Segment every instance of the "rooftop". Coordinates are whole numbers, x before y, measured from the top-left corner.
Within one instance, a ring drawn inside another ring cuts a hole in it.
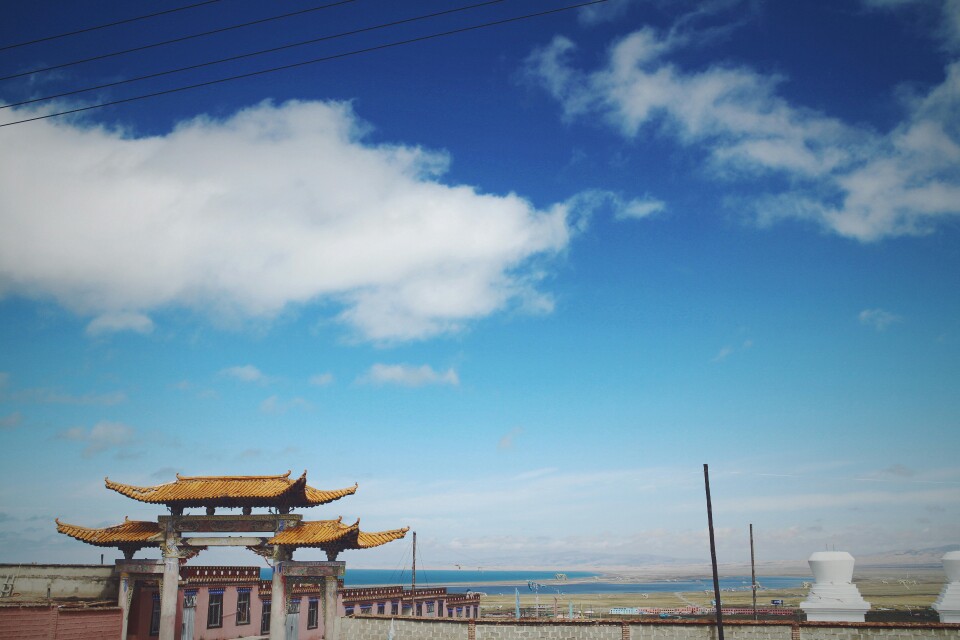
[[[325,504],[356,492],[357,485],[337,490],[318,490],[306,484],[306,471],[296,479],[291,479],[289,471],[281,475],[253,476],[186,476],[176,475],[176,481],[160,485],[144,487],[119,483],[105,478],[106,487],[126,496],[142,502],[165,505],[176,508],[197,507],[273,507],[283,510],[299,507],[311,507]]]

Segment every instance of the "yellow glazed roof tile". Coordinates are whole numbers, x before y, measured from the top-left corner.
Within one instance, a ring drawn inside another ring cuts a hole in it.
[[[275,506],[298,507],[318,506],[355,493],[357,486],[331,491],[318,490],[306,484],[306,470],[299,478],[291,479],[289,471],[282,475],[260,476],[182,476],[178,474],[175,482],[155,486],[143,487],[118,483],[105,478],[106,487],[138,501],[184,507],[216,506],[225,507],[271,507]]]
[[[278,533],[268,541],[268,544],[274,544],[290,546],[316,546],[333,542],[359,531],[358,525],[344,525],[339,517],[337,520],[310,521],[301,522],[298,526],[287,529]]]
[[[298,526],[287,529],[279,533],[268,541],[269,544],[298,547],[317,547],[333,550],[362,549],[375,547],[404,537],[409,528],[370,533],[360,531],[358,521],[352,525],[344,525],[341,519],[333,520],[301,522]]]
[[[57,531],[81,541],[98,546],[113,546],[129,544],[135,544],[141,546],[157,546],[162,536],[158,522],[142,521],[133,521],[126,519],[124,523],[115,526],[104,528],[90,528],[63,523],[56,519]]]
[[[406,533],[410,527],[403,527],[405,528],[384,531],[380,532],[359,532],[358,537],[358,548],[364,549],[379,546],[395,540],[404,538]]]

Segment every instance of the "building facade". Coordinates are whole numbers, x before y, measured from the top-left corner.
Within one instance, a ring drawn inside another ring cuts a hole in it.
[[[222,640],[269,635],[272,618],[276,615],[272,605],[272,580],[261,580],[259,567],[186,566],[181,569],[181,578],[177,598],[176,626],[179,640]],[[425,588],[414,591],[400,586],[345,588],[338,588],[337,617],[355,615],[412,616],[424,618],[477,619],[480,613],[480,595],[448,593],[446,588]],[[288,596],[284,624],[287,638],[298,640],[318,640],[325,638],[323,589],[315,585],[296,585]],[[159,637],[160,619],[160,585],[147,581],[139,583],[130,605],[126,640],[148,640]]]

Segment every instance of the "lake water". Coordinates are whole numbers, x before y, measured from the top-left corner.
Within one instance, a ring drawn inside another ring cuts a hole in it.
[[[593,572],[573,571],[564,572],[569,579],[587,579],[583,582],[567,582],[556,580],[556,571],[522,571],[424,570],[417,572],[417,586],[423,588],[445,586],[451,592],[479,591],[489,594],[513,594],[518,588],[523,595],[533,593],[529,583],[534,582],[541,584],[539,592],[546,595],[559,595],[597,593],[628,593],[713,591],[712,578],[643,582],[632,582],[614,579]],[[397,570],[347,569],[344,585],[356,587],[371,585],[410,585],[410,572]],[[786,589],[799,588],[804,581],[812,581],[811,577],[765,576],[757,579],[762,588]],[[750,590],[750,576],[733,576],[720,579],[721,590]],[[478,584],[493,582],[500,584]]]
[[[500,582],[523,583],[525,588],[528,581],[553,581],[558,571],[454,570],[436,570],[424,569],[417,572],[417,584],[424,586],[437,586],[466,585],[484,582]],[[344,582],[345,586],[390,585],[409,585],[411,581],[411,570],[352,569],[347,568]],[[570,578],[590,578],[599,575],[592,572],[575,571],[565,573]]]

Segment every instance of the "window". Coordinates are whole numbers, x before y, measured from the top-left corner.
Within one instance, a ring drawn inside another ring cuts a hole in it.
[[[158,636],[159,632],[161,609],[161,605],[160,598],[158,593],[154,593],[152,600],[152,607],[150,621],[149,636]]]
[[[261,627],[260,631],[261,635],[268,634],[270,629],[271,605],[271,601],[267,600],[262,601],[262,608]]]
[[[377,613],[381,615],[385,614],[385,603],[378,603],[377,608]]]
[[[391,602],[391,614],[396,616],[399,612],[399,604],[395,602]]]
[[[435,608],[434,602],[428,602],[426,606],[426,610],[428,614],[430,614],[434,613],[434,606]]]
[[[238,589],[238,596],[236,616],[236,625],[245,625],[250,623],[250,593],[249,589]]]
[[[207,628],[222,628],[223,614],[223,589],[210,590],[209,595],[207,618]]]
[[[314,629],[318,628],[319,608],[319,599],[311,598],[308,604],[308,610],[307,629]]]

